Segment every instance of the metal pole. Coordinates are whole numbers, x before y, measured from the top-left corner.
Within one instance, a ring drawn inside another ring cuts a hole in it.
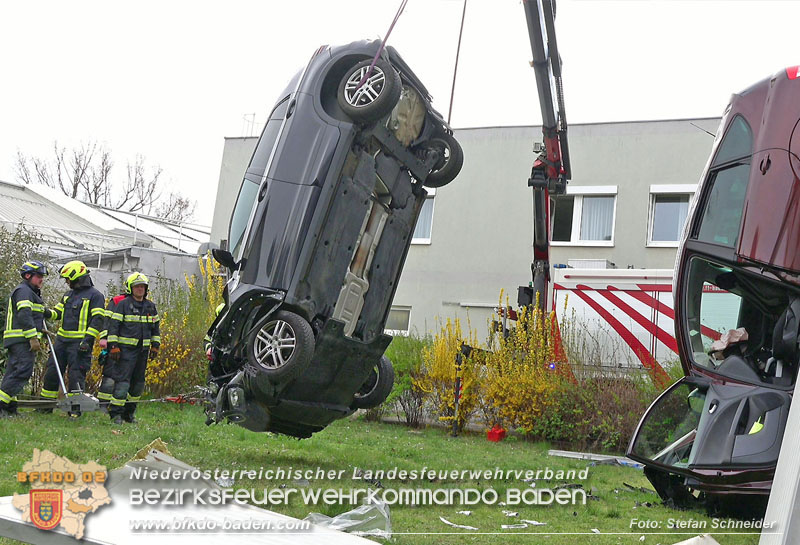
[[[48,341],[54,361],[57,373],[62,390],[65,395],[68,394],[57,357],[55,347],[52,338],[54,336],[49,330],[45,330]]]
[[[452,424],[451,435],[455,438],[458,434],[458,418],[461,389],[461,371],[463,359],[461,348],[456,355],[455,360],[456,373],[454,385],[454,412]]]

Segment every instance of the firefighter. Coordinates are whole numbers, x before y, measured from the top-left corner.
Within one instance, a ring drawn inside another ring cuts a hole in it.
[[[62,324],[58,331],[54,349],[62,375],[69,369],[66,395],[76,395],[84,390],[86,374],[91,366],[91,357],[93,345],[103,326],[105,299],[102,293],[94,288],[87,266],[82,261],[71,261],[63,266],[59,273],[71,289],[66,292],[53,311],[53,319],[62,319]],[[59,381],[54,359],[51,352],[44,377],[41,397],[45,399],[55,399],[58,393]],[[74,417],[80,416],[79,412],[69,414]]]
[[[114,361],[108,358],[108,344],[107,339],[109,322],[116,306],[121,301],[128,295],[131,295],[129,288],[126,285],[125,292],[110,299],[106,307],[105,314],[105,328],[100,334],[99,344],[102,350],[98,362],[102,367],[102,377],[97,396],[100,401],[101,410],[107,412],[109,404],[113,396],[114,386],[113,370],[114,366]]]
[[[15,415],[17,409],[16,396],[23,388],[32,375],[36,353],[41,349],[41,339],[44,328],[44,319],[54,318],[54,312],[45,308],[40,291],[45,277],[48,273],[46,265],[38,261],[27,261],[20,269],[20,274],[23,280],[14,290],[9,298],[3,342],[3,346],[8,349],[9,354],[4,375],[0,387],[0,416]]]
[[[114,383],[113,393],[108,412],[113,422],[118,425],[124,422],[135,423],[134,412],[145,386],[145,374],[148,359],[156,359],[160,347],[159,318],[155,304],[146,298],[149,286],[148,277],[137,272],[130,275],[126,282],[126,292],[130,294],[117,303],[108,322],[108,335],[109,357],[112,361],[113,369],[112,376]]]

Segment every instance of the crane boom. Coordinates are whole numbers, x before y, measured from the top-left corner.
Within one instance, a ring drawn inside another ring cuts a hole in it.
[[[539,153],[533,164],[528,184],[533,190],[533,207],[534,211],[532,281],[531,285],[519,287],[518,302],[520,306],[527,306],[537,302],[540,309],[544,311],[547,307],[547,298],[550,275],[549,251],[550,243],[550,217],[549,196],[564,194],[571,175],[567,137],[567,128],[561,76],[561,61],[558,51],[554,22],[555,16],[555,0],[523,0],[533,59],[531,63],[535,73],[542,117],[543,147],[533,146]]]

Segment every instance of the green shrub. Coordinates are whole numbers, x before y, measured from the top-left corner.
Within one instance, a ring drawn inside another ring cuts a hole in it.
[[[423,355],[425,350],[430,348],[432,342],[429,337],[420,337],[413,334],[406,336],[395,336],[386,352],[386,356],[392,361],[395,372],[395,383],[392,391],[384,405],[394,404],[399,418],[403,419],[408,426],[418,427],[422,424],[427,397],[426,393],[415,385],[415,380],[419,380],[423,372]]]

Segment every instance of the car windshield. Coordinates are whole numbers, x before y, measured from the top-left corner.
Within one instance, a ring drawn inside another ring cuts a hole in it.
[[[229,238],[231,253],[238,262],[240,258],[239,254],[242,244],[252,208],[256,200],[259,184],[245,178],[241,187],[234,210],[232,215]]]
[[[759,385],[789,386],[793,384],[797,366],[796,356],[776,353],[773,344],[776,339],[774,330],[782,315],[789,310],[791,299],[788,287],[736,268],[694,255],[689,262],[684,317],[680,321],[691,347],[690,353],[693,365],[727,377]]]
[[[286,113],[290,97],[284,97],[274,109],[264,129],[248,166],[231,218],[228,241],[231,253],[237,261],[241,259],[240,253],[243,248],[244,237],[252,210],[256,200],[256,196],[279,133],[281,124]]]

